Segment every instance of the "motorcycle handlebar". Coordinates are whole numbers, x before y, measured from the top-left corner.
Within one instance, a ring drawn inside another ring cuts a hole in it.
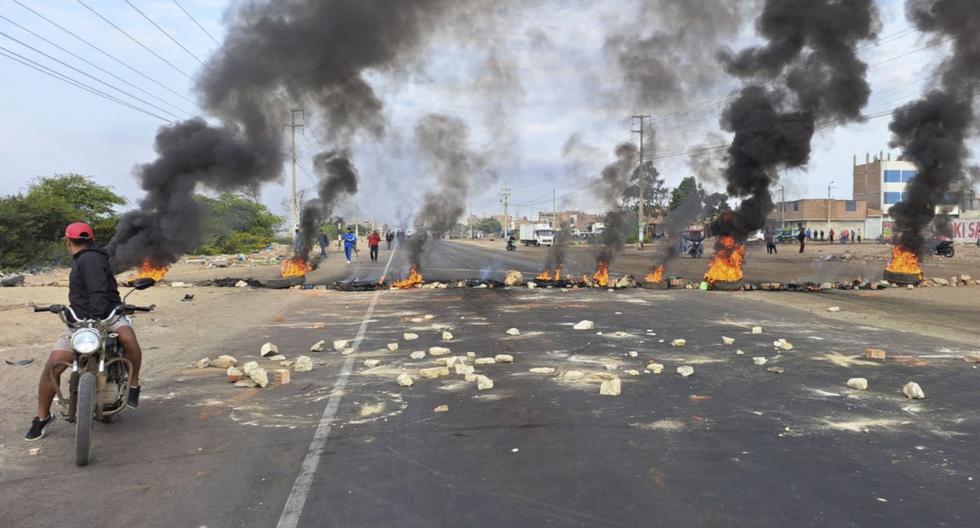
[[[36,313],[47,312],[56,313],[60,313],[64,310],[64,306],[59,304],[53,304],[55,305],[43,306],[34,306],[33,311]]]
[[[130,305],[125,305],[124,308],[127,312],[152,312],[155,308],[155,304],[147,307],[136,306]]]

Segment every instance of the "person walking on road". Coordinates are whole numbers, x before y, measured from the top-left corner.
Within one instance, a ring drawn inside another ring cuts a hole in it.
[[[387,232],[385,237],[387,250],[391,250],[392,243],[394,239],[395,236],[393,231],[388,231],[390,232]]]
[[[825,239],[825,234],[823,230],[820,230],[820,235],[819,239],[822,243]]]
[[[801,223],[798,228],[800,228],[798,233],[797,238],[800,244],[799,253],[803,253],[804,251],[806,236],[806,234],[803,228]]]
[[[357,238],[352,228],[348,227],[346,233],[342,237],[347,264],[351,264],[352,260],[352,254],[356,248]]]
[[[765,240],[768,254],[778,254],[773,234],[771,229],[767,229],[765,236]]]
[[[318,242],[320,246],[321,250],[321,257],[327,257],[327,251],[329,244],[329,240],[326,234],[321,231],[318,235]]]
[[[834,240],[834,233],[835,235],[833,228],[831,228],[828,233],[828,242],[832,244]]]
[[[375,229],[368,237],[368,241],[370,253],[370,260],[375,262],[379,261],[378,260],[379,247],[381,238],[378,232]]]

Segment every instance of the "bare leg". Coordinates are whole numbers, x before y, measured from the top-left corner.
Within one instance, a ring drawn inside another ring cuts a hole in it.
[[[139,377],[142,355],[141,349],[135,333],[131,326],[119,327],[117,331],[119,342],[123,347],[124,357],[130,361],[132,365],[132,372],[130,380],[130,386],[139,387]]]
[[[50,415],[50,411],[53,400],[56,393],[56,387],[51,383],[50,374],[53,370],[55,374],[55,378],[60,380],[60,375],[65,369],[65,365],[56,365],[60,362],[72,362],[74,358],[73,352],[62,350],[54,350],[50,354],[47,362],[41,374],[38,387],[38,417],[44,418]]]

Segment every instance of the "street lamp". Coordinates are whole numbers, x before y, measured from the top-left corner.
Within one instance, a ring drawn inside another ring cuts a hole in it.
[[[835,181],[831,180],[827,188],[828,192],[827,197],[827,229],[829,233],[831,226],[831,190],[834,186]]]

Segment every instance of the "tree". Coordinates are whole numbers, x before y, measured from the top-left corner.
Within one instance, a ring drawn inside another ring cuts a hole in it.
[[[257,203],[242,195],[230,193],[225,193],[216,198],[197,195],[196,200],[205,210],[206,221],[203,243],[198,251],[203,254],[221,254],[253,252],[273,243],[277,230],[283,222],[282,218],[271,213],[265,205]]]
[[[699,198],[700,198],[703,191],[697,184],[695,178],[692,176],[688,176],[683,179],[677,187],[673,189],[669,205],[669,209],[674,210],[683,203],[693,193],[697,193]]]
[[[644,211],[647,216],[658,216],[664,213],[664,206],[669,192],[665,185],[665,179],[659,178],[660,174],[651,161],[647,160],[633,171],[623,195],[623,201],[626,208],[635,210],[638,206],[640,185],[642,181],[644,189]]]
[[[475,230],[482,231],[487,234],[495,234],[503,232],[502,224],[495,218],[483,218],[474,225]]]

